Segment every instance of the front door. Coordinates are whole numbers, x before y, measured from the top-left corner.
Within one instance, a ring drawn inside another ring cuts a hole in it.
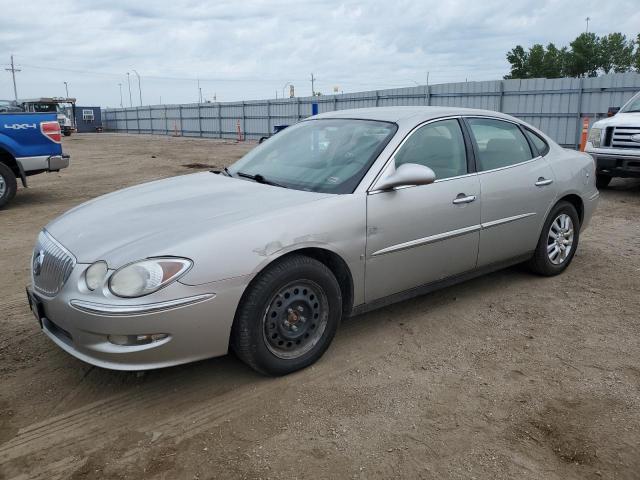
[[[436,174],[436,181],[428,185],[404,187],[395,190],[370,193],[367,199],[367,230],[365,292],[365,301],[369,302],[473,269],[476,265],[480,230],[480,187],[477,174],[469,172],[465,142],[458,119],[448,119],[428,123],[414,130],[397,151],[392,160],[397,167],[405,163],[416,163],[430,167]]]

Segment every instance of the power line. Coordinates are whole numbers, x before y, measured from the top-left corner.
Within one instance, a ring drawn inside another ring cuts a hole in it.
[[[198,80],[210,82],[260,82],[267,81],[280,82],[282,79],[266,78],[260,76],[252,77],[244,77],[226,78],[222,77],[212,78],[204,78],[163,76],[153,75],[145,75],[145,78],[156,80],[181,81],[191,81],[195,82]],[[90,70],[66,68],[60,67],[40,66],[28,64],[22,64],[23,67],[27,67],[35,69],[68,72],[90,75],[118,77],[122,77],[121,74],[110,72],[102,72]]]

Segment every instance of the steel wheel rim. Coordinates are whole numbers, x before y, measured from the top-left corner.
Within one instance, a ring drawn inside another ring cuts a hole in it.
[[[562,213],[555,218],[550,227],[547,239],[547,251],[548,257],[552,264],[557,265],[563,264],[569,256],[573,248],[574,236],[574,228],[572,220],[569,215]]]
[[[5,179],[1,174],[0,177],[0,198],[3,197],[6,191],[6,183]]]
[[[322,337],[327,326],[329,309],[328,299],[323,289],[315,282],[308,280],[296,280],[277,291],[271,298],[263,316],[262,327],[264,341],[269,351],[277,357],[283,359],[296,359],[308,353],[318,342]]]

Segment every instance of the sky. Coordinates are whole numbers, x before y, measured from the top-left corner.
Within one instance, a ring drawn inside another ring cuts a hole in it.
[[[120,83],[123,105],[140,105],[140,89],[143,105],[198,102],[201,90],[203,100],[230,101],[281,97],[293,83],[297,97],[311,95],[311,72],[316,77],[315,90],[325,95],[338,91],[347,92],[421,85],[451,82],[501,79],[510,70],[504,54],[516,45],[530,46],[535,43],[565,45],[586,29],[585,17],[590,16],[589,29],[599,35],[619,31],[634,39],[640,31],[640,11],[637,0],[596,1],[588,0],[519,0],[504,1],[482,0],[347,1],[175,0],[170,1],[34,0],[0,0],[0,99],[13,99],[13,85],[7,69],[11,53],[21,71],[15,74],[19,98],[66,95],[64,81],[68,84],[69,96],[76,97],[82,106],[120,107]]]

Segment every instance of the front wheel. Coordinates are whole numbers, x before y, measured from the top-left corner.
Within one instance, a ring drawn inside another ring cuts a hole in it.
[[[318,360],[326,350],[334,337],[342,317],[342,296],[338,282],[328,267],[315,259],[301,255],[291,255],[271,265],[254,280],[243,297],[237,312],[232,331],[232,346],[239,358],[259,372],[271,375],[283,375],[306,367]]]
[[[570,202],[562,201],[554,206],[546,220],[534,254],[529,263],[530,269],[536,273],[546,276],[556,275],[564,271],[571,262],[578,246],[580,230],[580,223],[578,214],[574,206]]]

